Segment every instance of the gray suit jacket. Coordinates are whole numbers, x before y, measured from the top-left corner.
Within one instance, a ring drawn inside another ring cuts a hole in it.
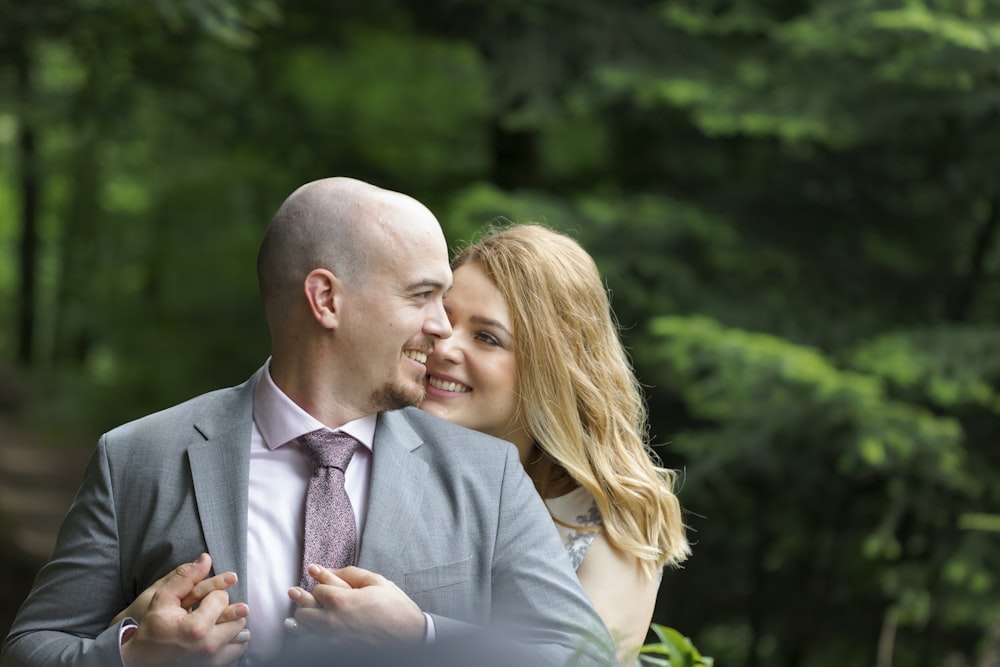
[[[107,629],[108,621],[161,575],[207,551],[212,555],[214,572],[236,571],[240,581],[230,592],[231,601],[246,601],[248,484],[253,392],[260,372],[239,387],[215,391],[122,426],[102,436],[60,532],[51,560],[42,568],[5,641],[0,662],[3,666],[80,665],[106,666],[119,664],[118,628]],[[423,610],[433,615],[437,632],[444,638],[474,624],[510,630],[554,664],[567,664],[584,643],[585,663],[608,664],[613,654],[608,634],[579,584],[549,516],[509,443],[457,426],[414,408],[380,414],[376,428],[369,508],[359,547],[359,566],[378,572],[400,586]]]

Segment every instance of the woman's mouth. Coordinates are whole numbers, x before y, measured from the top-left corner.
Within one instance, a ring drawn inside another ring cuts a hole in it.
[[[472,391],[471,387],[455,381],[447,380],[431,375],[427,375],[427,382],[430,386],[440,390],[455,393],[467,393]]]

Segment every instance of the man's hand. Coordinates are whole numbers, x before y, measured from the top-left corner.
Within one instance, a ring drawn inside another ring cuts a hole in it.
[[[193,564],[184,564],[165,575],[145,589],[129,606],[117,614],[108,626],[113,627],[126,618],[131,618],[140,624],[147,612],[154,594],[169,580],[175,577],[183,578],[191,575],[185,570],[186,574],[181,574],[181,568],[188,568]],[[192,590],[181,602],[181,606],[189,610],[193,609],[213,590],[226,590],[237,583],[237,575],[233,572],[226,572],[210,578],[199,580]],[[228,606],[216,622],[222,623],[246,616],[246,609],[238,609],[247,607],[243,602]],[[210,570],[211,562],[209,557],[206,568],[204,563],[195,562],[195,572],[207,574]]]
[[[299,587],[290,588],[289,596],[299,607],[294,617],[298,632],[306,632],[327,637],[334,641],[377,643],[387,640],[422,640],[426,629],[426,619],[418,606],[391,581],[373,572],[352,566],[333,571],[318,565],[310,565],[309,574],[318,582],[311,593]]]
[[[158,590],[153,593],[140,625],[134,636],[122,646],[122,656],[127,667],[154,667],[179,664],[197,666],[219,667],[233,663],[246,651],[246,642],[234,642],[238,634],[246,627],[247,605],[234,605],[230,613],[237,617],[230,620],[222,620],[230,605],[227,591],[214,588],[201,597],[193,612],[184,603],[197,598],[195,591],[199,582],[203,582],[211,567],[211,557],[203,553],[195,562],[182,565],[165,578]]]

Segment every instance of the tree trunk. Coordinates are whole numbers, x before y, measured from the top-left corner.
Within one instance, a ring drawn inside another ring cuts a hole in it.
[[[877,667],[891,667],[893,662],[894,648],[895,640],[896,636],[897,624],[893,610],[890,608],[886,608],[878,644],[877,659]]]
[[[501,120],[495,119],[492,127],[493,181],[500,187],[507,190],[536,187],[540,185],[540,172],[538,142],[538,132],[532,129],[511,130],[502,126]]]
[[[993,244],[1000,221],[1000,193],[991,197],[989,211],[976,236],[967,268],[964,274],[959,276],[951,298],[946,306],[947,320],[951,322],[962,322],[967,320],[974,303],[977,288],[982,278],[987,254]]]
[[[20,224],[21,236],[19,248],[20,280],[18,319],[18,344],[17,361],[24,368],[31,367],[34,354],[37,256],[38,236],[37,221],[40,185],[38,178],[36,138],[30,113],[32,93],[30,60],[26,45],[23,41],[17,45],[14,57],[18,98],[20,102],[18,130],[18,152],[19,186],[21,194]]]

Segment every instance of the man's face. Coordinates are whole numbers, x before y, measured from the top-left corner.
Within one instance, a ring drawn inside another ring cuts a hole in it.
[[[388,410],[419,404],[424,396],[424,376],[426,372],[426,358],[437,340],[451,335],[451,328],[441,300],[451,283],[447,246],[435,220],[433,226],[416,226],[385,240],[381,258],[364,284],[347,294],[345,326],[337,333],[348,341],[353,382],[370,412]]]

